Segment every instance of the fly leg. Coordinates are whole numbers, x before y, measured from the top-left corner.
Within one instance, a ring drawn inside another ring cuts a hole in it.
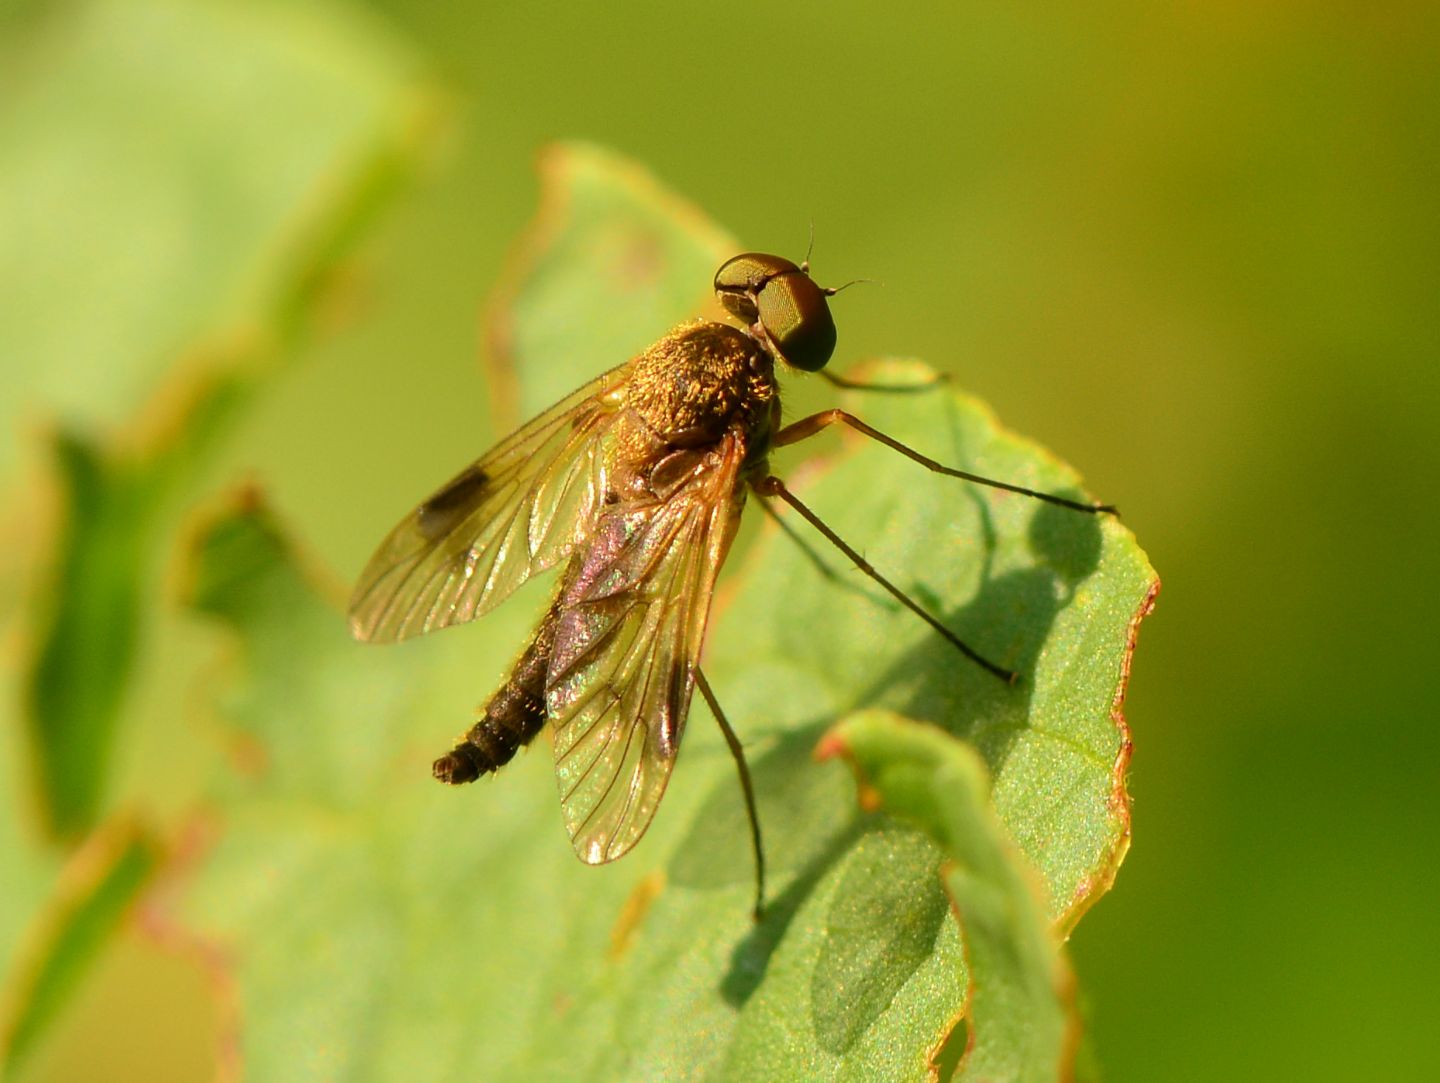
[[[765,870],[763,846],[752,781],[742,748],[737,736],[729,724],[703,672],[697,667],[695,671],[697,685],[719,726],[737,766],[749,821],[756,868],[756,894],[753,914],[757,923],[762,918],[764,899],[764,876]]]
[[[1114,505],[1086,503],[1030,489],[946,466],[920,453],[842,409],[830,409],[801,419],[781,429],[775,436],[774,446],[778,447],[796,443],[814,436],[833,424],[843,424],[879,442],[936,473],[1023,495],[1081,512],[1119,515]]]
[[[968,658],[1009,685],[1018,681],[1018,674],[986,659],[957,636],[940,621],[874,568],[864,557],[837,534],[811,509],[790,491],[779,477],[770,475],[754,483],[755,490],[761,497],[777,497],[789,505],[852,561],[856,567],[929,625]]]

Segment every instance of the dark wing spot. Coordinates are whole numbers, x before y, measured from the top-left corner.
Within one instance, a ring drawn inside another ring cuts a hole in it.
[[[679,727],[684,720],[685,696],[689,687],[690,667],[683,662],[677,662],[672,667],[668,676],[667,689],[661,713],[658,747],[660,755],[666,759],[673,759],[678,751]]]
[[[417,509],[416,518],[418,529],[427,540],[433,541],[450,533],[477,504],[489,479],[485,472],[472,465],[433,495]]]

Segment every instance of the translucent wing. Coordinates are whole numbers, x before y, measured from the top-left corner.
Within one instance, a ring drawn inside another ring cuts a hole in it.
[[[565,558],[589,531],[604,492],[609,459],[608,434],[619,412],[604,401],[604,393],[622,381],[622,366],[581,387],[511,435],[418,506],[387,536],[362,573],[350,603],[350,627],[355,638],[376,642],[395,641],[473,619],[498,604],[531,576]]]
[[[546,697],[564,818],[577,854],[591,865],[612,861],[627,852],[646,831],[667,785],[689,706],[715,580],[737,526],[744,495],[737,485],[744,449],[741,440],[728,436],[708,464],[664,500],[642,506],[619,506],[602,514],[578,569],[567,578],[546,685]]]

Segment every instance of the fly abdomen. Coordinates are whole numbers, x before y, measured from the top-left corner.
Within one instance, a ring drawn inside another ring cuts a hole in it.
[[[539,732],[546,721],[545,682],[554,642],[558,613],[558,599],[541,623],[534,638],[514,666],[507,680],[486,705],[482,714],[463,740],[444,756],[433,762],[432,773],[437,780],[454,785],[475,781],[483,774],[496,771],[514,757],[519,748],[529,743]]]

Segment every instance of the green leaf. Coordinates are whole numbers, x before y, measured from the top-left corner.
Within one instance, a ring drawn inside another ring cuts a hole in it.
[[[142,722],[175,738],[182,711],[130,703],[132,688],[163,671],[181,698],[194,633],[159,602],[172,531],[204,481],[205,466],[239,414],[307,328],[334,318],[353,275],[354,248],[415,166],[436,107],[403,47],[346,9],[320,4],[92,0],[33,11],[0,44],[0,369],[0,485],[7,491],[12,558],[0,583],[0,599],[34,596],[11,633],[27,669],[4,669],[0,761],[0,851],[5,854],[0,910],[0,973],[4,978],[0,1066],[11,1068],[45,1036],[159,860],[154,842],[131,816],[101,823],[110,805],[150,804],[167,785],[194,794],[183,752],[144,778],[147,792],[117,794],[113,779],[124,726]],[[41,498],[20,484],[52,467],[59,492]],[[12,582],[11,570],[44,586],[32,592]],[[58,511],[53,528],[36,507]],[[166,649],[148,651],[163,631]]]
[[[6,813],[0,816],[0,853],[4,854],[4,890],[0,892],[0,975],[9,975],[24,950],[23,931],[35,921],[37,910],[53,888],[59,863],[55,855],[37,839],[35,826],[25,814],[29,809],[33,786],[19,724],[12,724],[0,729],[0,795],[4,796]],[[18,699],[17,674],[12,667],[0,667],[0,694],[8,705]]]
[[[346,259],[417,158],[417,136],[432,109],[413,86],[410,59],[372,28],[316,6],[97,0],[59,13],[35,31],[0,116],[0,299],[7,381],[0,397],[0,419],[38,408],[63,419],[53,443],[63,520],[45,574],[50,586],[31,616],[32,666],[24,709],[40,774],[42,809],[53,833],[72,842],[96,823],[104,807],[126,696],[157,615],[152,599],[170,530],[210,455],[297,337],[337,295]],[[0,483],[10,479],[16,448],[8,439],[0,451]]]
[[[60,1012],[69,997],[84,978],[93,959],[121,922],[158,866],[160,853],[155,841],[129,823],[97,837],[72,861],[58,897],[49,909],[47,926],[31,945],[35,955],[28,966],[14,976],[0,1024],[0,1063],[8,1074],[16,1072],[34,1047],[35,1041]]]
[[[1137,623],[1149,611],[1159,581],[1121,522],[938,476],[869,439],[848,435],[830,470],[798,472],[800,496],[876,567],[941,617],[944,624],[985,657],[1022,675],[1012,688],[970,662],[816,539],[817,554],[834,580],[800,557],[789,538],[768,538],[754,556],[745,588],[720,616],[706,667],[730,717],[747,721],[746,734],[805,732],[817,740],[832,719],[859,707],[882,707],[934,723],[976,746],[994,778],[994,799],[1008,828],[1045,883],[1050,913],[1067,929],[1111,881],[1129,843],[1129,801],[1123,785],[1131,741],[1120,710]],[[849,394],[846,405],[866,421],[936,460],[1042,491],[1084,497],[1076,473],[1037,446],[1002,429],[980,401],[944,387],[923,394]],[[852,375],[882,384],[925,383],[934,374],[916,361],[872,362]],[[785,449],[772,457],[772,469],[787,477],[799,449]]]
[[[533,589],[471,627],[381,650],[348,642],[340,613],[309,585],[292,546],[263,508],[242,505],[210,526],[197,545],[195,602],[235,636],[238,663],[221,701],[245,766],[216,792],[224,828],[177,916],[234,963],[242,1059],[253,1078],[604,1079],[923,1079],[966,1001],[960,938],[936,874],[942,853],[924,833],[883,815],[859,813],[848,771],[813,761],[814,745],[839,716],[864,705],[905,709],[973,742],[989,765],[1001,818],[1043,880],[1050,917],[1066,928],[1112,879],[1129,834],[1123,773],[1129,742],[1118,712],[1137,621],[1154,593],[1154,575],[1122,525],[933,476],[879,445],[851,443],[826,469],[810,469],[796,488],[837,528],[976,646],[1024,675],[1013,689],[984,673],[826,551],[834,577],[822,576],[792,541],[769,531],[723,588],[705,670],[748,747],[772,875],[769,909],[758,926],[748,916],[754,875],[733,762],[702,708],[695,710],[664,806],[634,854],[599,869],[575,861],[560,824],[548,749],[534,748],[496,778],[454,790],[430,782],[427,765],[468,723],[469,708],[496,687],[545,595]],[[1039,488],[1078,491],[1074,473],[1030,444],[1002,431],[974,400],[946,390],[864,398],[857,410],[898,437],[946,460]],[[618,303],[577,287],[568,333],[581,357],[591,316]],[[871,373],[892,382],[925,378],[917,363],[889,363]],[[516,321],[548,320],[561,304],[516,305]],[[552,381],[555,352],[540,359],[539,382]],[[674,222],[677,245],[693,224]]]
[[[203,364],[208,342],[249,343],[270,336],[272,314],[294,289],[338,210],[349,215],[351,195],[413,138],[428,108],[415,94],[411,57],[375,28],[329,4],[92,0],[65,6],[8,47],[7,84],[0,106],[0,326],[4,326],[0,429],[14,434],[18,417],[42,404],[72,425],[121,427],[165,385],[182,353]],[[0,447],[0,482],[10,480],[17,445],[8,438]]]
[[[126,686],[139,654],[143,607],[151,580],[149,559],[158,522],[177,486],[190,477],[198,457],[216,438],[243,394],[235,381],[222,381],[208,388],[159,450],[138,460],[122,454],[109,453],[76,432],[60,432],[55,441],[55,460],[67,518],[57,545],[51,587],[34,617],[37,646],[26,703],[43,809],[52,831],[72,841],[95,824],[100,812]]]
[[[990,782],[983,760],[968,746],[936,728],[873,709],[846,717],[825,739],[826,750],[854,761],[864,792],[875,794],[882,808],[919,823],[938,844],[946,860],[938,870],[958,919],[966,950],[968,1046],[954,1079],[964,1080],[1002,1079],[1040,1083],[1074,1076],[1076,1025],[1071,998],[1073,978],[1045,911],[1045,901],[1030,870],[1025,868],[990,804]]]

